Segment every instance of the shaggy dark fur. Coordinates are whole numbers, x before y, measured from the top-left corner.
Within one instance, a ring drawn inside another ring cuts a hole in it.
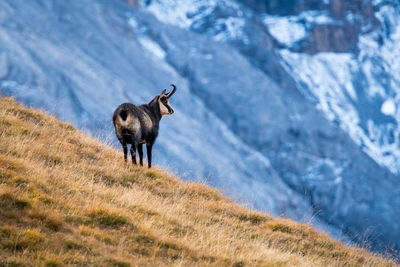
[[[158,135],[159,127],[159,123],[163,115],[169,115],[175,112],[169,104],[169,98],[175,93],[176,89],[175,85],[171,85],[173,88],[172,92],[166,94],[164,89],[161,94],[154,97],[150,103],[137,106],[130,103],[123,103],[116,109],[113,115],[113,121],[117,137],[122,145],[124,154],[124,160],[127,161],[127,144],[132,145],[130,150],[133,164],[136,164],[136,148],[139,154],[140,165],[143,166],[143,144],[146,143],[148,162],[148,167],[151,168],[152,152],[152,147]]]

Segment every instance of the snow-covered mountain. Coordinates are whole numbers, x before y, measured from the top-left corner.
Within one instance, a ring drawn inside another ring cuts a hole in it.
[[[400,248],[400,226],[396,223],[400,218],[400,132],[399,128],[400,78],[399,74],[400,5],[393,1],[329,0],[322,1],[188,0],[125,1],[121,0],[52,1],[46,0],[30,1],[12,0],[0,2],[0,94],[15,96],[18,101],[44,109],[108,142],[116,143],[111,122],[112,111],[122,102],[145,103],[172,82],[179,87],[171,102],[176,112],[173,116],[163,118],[154,154],[155,163],[170,169],[185,179],[203,181],[219,188],[240,202],[258,209],[312,223],[339,238],[370,244],[372,249]]]

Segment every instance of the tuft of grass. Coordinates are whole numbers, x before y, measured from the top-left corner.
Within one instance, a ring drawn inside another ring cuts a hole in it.
[[[108,258],[110,259],[107,259],[106,263],[111,266],[122,267],[130,267],[131,265],[130,263],[125,261],[113,258]]]
[[[47,205],[51,205],[56,203],[56,202],[51,196],[45,195],[41,195],[39,198],[39,200],[43,203]]]
[[[60,267],[64,265],[57,259],[55,258],[53,259],[49,259],[44,262],[44,265],[47,267]]]
[[[36,112],[31,109],[27,109],[11,108],[12,109],[8,109],[7,111],[18,118],[22,120],[32,122],[35,124],[41,124],[41,123],[43,119],[42,115]]]
[[[146,247],[152,246],[156,243],[156,239],[154,237],[147,235],[138,235],[137,237],[136,235],[135,241],[140,244]]]
[[[178,251],[182,251],[183,249],[182,247],[177,244],[171,242],[165,241],[160,241],[158,245],[160,246],[158,247],[165,249],[169,249]]]
[[[249,222],[252,224],[253,224],[257,225],[267,221],[267,217],[268,216],[255,213],[252,213],[248,214],[242,214],[238,215],[238,217],[240,221]]]
[[[0,204],[3,208],[4,209],[12,209],[14,208],[19,209],[23,209],[31,207],[31,202],[28,200],[23,198],[19,198],[16,193],[9,190],[1,190],[1,187],[0,190]]]
[[[31,218],[39,220],[40,222],[44,224],[44,226],[51,230],[55,231],[59,231],[63,228],[64,224],[64,221],[58,216],[54,213],[50,214],[47,212],[39,210],[35,210],[31,212]]]
[[[234,262],[233,267],[244,267],[245,266],[245,262],[243,261],[236,261],[238,262]]]
[[[15,232],[2,242],[3,248],[13,251],[20,251],[28,249],[31,250],[36,250],[42,244],[45,239],[43,234],[38,230],[34,229],[27,229],[29,230],[24,230],[20,232]]]
[[[146,171],[146,176],[152,179],[154,179],[158,177],[158,175],[153,171]]]
[[[306,233],[286,224],[281,223],[277,222],[273,222],[268,225],[274,232],[277,231],[284,233],[292,234],[299,233],[302,235],[306,235]]]
[[[122,226],[128,223],[128,222],[127,218],[116,213],[111,212],[105,209],[97,208],[93,208],[89,210],[87,214],[89,218],[90,218],[88,222],[94,224],[98,224],[105,227],[113,227],[117,228]]]
[[[65,249],[70,250],[76,250],[81,251],[88,252],[92,251],[91,247],[86,242],[78,241],[80,240],[75,240],[70,237],[68,237],[68,238],[62,241],[65,248]]]
[[[19,261],[21,260],[16,259],[12,259],[8,258],[10,259],[0,259],[0,266],[7,267],[26,267],[27,265],[23,262]]]
[[[124,164],[122,153],[87,136],[70,125],[40,111],[25,108],[10,98],[0,98],[0,266],[131,266],[254,266],[396,266],[395,262],[360,248],[348,247],[331,239],[327,235],[316,232],[313,227],[269,216],[263,213],[248,210],[235,204],[216,190],[199,183],[185,183],[156,167],[150,169]]]

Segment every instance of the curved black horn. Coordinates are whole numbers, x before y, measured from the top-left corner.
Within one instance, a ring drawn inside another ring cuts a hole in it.
[[[170,85],[174,88],[173,89],[170,93],[168,93],[167,97],[169,98],[170,97],[174,94],[176,90],[176,86],[173,84]]]

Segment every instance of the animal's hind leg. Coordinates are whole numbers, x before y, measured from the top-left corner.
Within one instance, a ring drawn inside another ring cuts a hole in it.
[[[139,160],[140,166],[143,166],[143,144],[138,144],[137,148],[139,156]]]
[[[127,162],[127,146],[126,142],[122,141],[121,143],[123,147],[124,157],[124,161]]]
[[[137,145],[136,142],[132,142],[132,145],[130,150],[131,154],[132,162],[133,164],[137,165],[136,156],[136,149]]]

